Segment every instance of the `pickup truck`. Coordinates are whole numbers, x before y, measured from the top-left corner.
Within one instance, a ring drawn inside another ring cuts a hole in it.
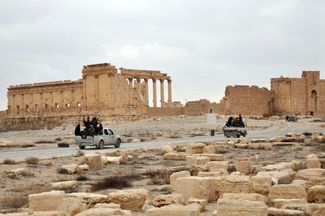
[[[75,140],[80,149],[85,149],[86,146],[94,146],[98,148],[98,149],[102,149],[107,145],[114,145],[115,148],[119,148],[121,143],[121,139],[119,135],[114,133],[111,129],[107,128],[104,128],[103,130],[103,134],[96,135],[92,136],[87,135],[89,136],[83,135],[75,136]]]
[[[245,127],[235,127],[229,126],[231,127],[224,126],[223,128],[224,136],[228,137],[226,138],[234,137],[239,138],[240,136],[244,136],[244,138],[247,134],[247,129],[246,125]]]

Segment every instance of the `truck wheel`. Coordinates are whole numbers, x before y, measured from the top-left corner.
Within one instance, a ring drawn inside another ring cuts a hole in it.
[[[79,149],[85,149],[85,146],[79,146]]]
[[[119,148],[121,143],[121,139],[118,138],[115,145],[114,146],[115,148]]]
[[[100,141],[97,148],[99,149],[103,149],[104,147],[104,142],[105,141],[101,140]]]

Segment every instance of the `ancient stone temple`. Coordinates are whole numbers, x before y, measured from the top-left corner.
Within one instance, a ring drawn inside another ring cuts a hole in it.
[[[169,109],[172,107],[172,80],[168,75],[159,71],[147,70],[137,70],[120,68],[119,70],[114,66],[108,63],[83,66],[82,79],[74,81],[66,80],[62,81],[28,84],[16,85],[8,87],[8,107],[6,121],[10,124],[25,122],[38,124],[43,121],[55,121],[61,121],[70,117],[80,117],[84,115],[99,115],[103,117],[112,117],[135,118],[148,114],[150,108]],[[149,106],[149,83],[150,79],[152,84],[152,107]],[[160,90],[160,104],[157,103],[157,81],[159,82]],[[167,101],[165,101],[165,83],[167,83]]]
[[[223,99],[225,104],[224,108],[225,114],[263,115],[294,115],[317,116],[321,117],[325,116],[325,80],[320,79],[320,71],[303,71],[301,77],[302,78],[291,78],[287,77],[273,78],[271,80],[271,90],[264,88],[260,88],[256,86],[226,86],[225,96]]]

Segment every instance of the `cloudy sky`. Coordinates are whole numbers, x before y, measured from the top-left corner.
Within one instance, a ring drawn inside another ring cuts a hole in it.
[[[245,84],[250,85],[254,84],[269,88],[270,77],[286,76],[300,77],[302,70],[321,70],[323,79],[325,72],[325,12],[325,0],[171,0],[27,0],[0,0],[0,109],[5,109],[7,105],[6,93],[8,85],[68,79],[75,80],[81,78],[81,70],[83,65],[96,63],[109,62],[119,67],[139,69],[157,69],[169,74],[173,80],[173,100],[196,100],[202,98],[218,101],[222,98],[226,85]]]

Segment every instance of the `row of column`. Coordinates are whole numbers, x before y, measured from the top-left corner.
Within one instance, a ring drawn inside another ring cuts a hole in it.
[[[160,81],[160,101],[163,108],[165,102],[164,89],[164,79],[159,79]],[[146,78],[144,79],[145,83],[144,100],[144,101],[146,105],[149,105],[149,94],[148,79]],[[168,84],[168,107],[171,107],[172,105],[172,88],[171,83],[172,85],[172,80],[168,79],[167,78]],[[157,90],[156,83],[157,79],[152,79],[153,85],[153,107],[157,107]],[[141,78],[137,78],[137,85],[138,95],[141,95]],[[130,77],[129,81],[132,82],[132,80]]]

